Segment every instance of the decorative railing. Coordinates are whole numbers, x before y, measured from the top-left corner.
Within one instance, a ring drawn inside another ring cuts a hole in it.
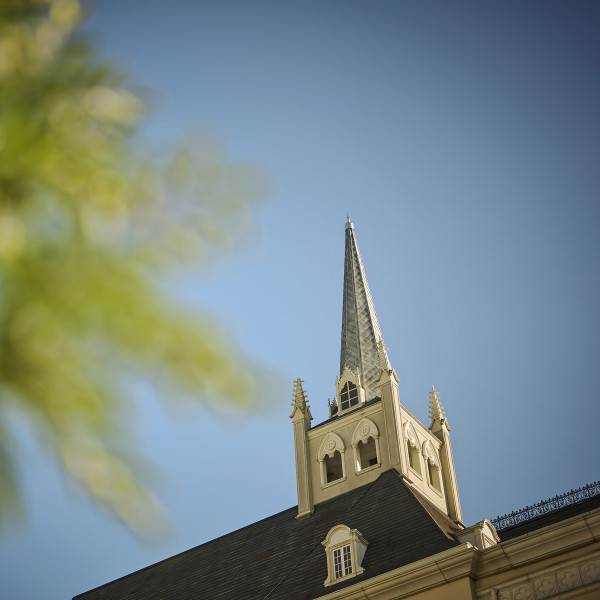
[[[495,528],[499,530],[525,522],[532,519],[552,512],[567,506],[572,505],[600,494],[600,481],[598,481],[555,497],[550,499],[511,513],[506,515],[497,517],[491,521]]]

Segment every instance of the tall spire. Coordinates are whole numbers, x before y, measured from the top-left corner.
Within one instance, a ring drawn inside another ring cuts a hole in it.
[[[381,352],[386,353],[381,332],[356,239],[353,225],[349,218],[345,226],[345,257],[340,369],[340,375],[345,367],[358,368],[367,401],[378,395],[378,381],[381,368]]]

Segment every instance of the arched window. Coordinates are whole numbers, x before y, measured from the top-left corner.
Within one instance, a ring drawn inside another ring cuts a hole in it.
[[[441,491],[440,479],[439,474],[439,469],[432,463],[431,459],[427,459],[428,477],[430,485],[439,491]]]
[[[441,493],[442,491],[440,472],[440,463],[438,455],[430,441],[426,441],[423,446],[423,456],[425,460],[427,471],[427,476],[429,485]]]
[[[325,465],[326,479],[326,483],[330,483],[342,478],[343,474],[342,460],[340,452],[336,450],[332,458],[327,454],[324,459]]]
[[[359,531],[340,524],[331,529],[322,543],[325,548],[327,556],[328,576],[324,583],[325,587],[344,579],[348,579],[364,572],[362,563],[368,544]]]
[[[359,401],[358,392],[357,386],[353,382],[349,381],[343,387],[340,395],[341,405],[341,410],[346,410],[351,407],[357,405]]]
[[[345,459],[344,458],[345,448],[344,443],[340,436],[335,433],[331,432],[324,437],[319,447],[317,458],[320,464],[321,476],[321,484],[323,487],[346,479]]]
[[[409,465],[418,475],[421,475],[421,467],[419,441],[414,428],[410,422],[407,422],[404,429]]]
[[[372,466],[378,465],[378,459],[375,441],[374,437],[369,437],[366,443],[359,441],[358,448],[360,471]]]
[[[352,436],[352,445],[354,449],[355,467],[356,473],[358,474],[367,469],[381,464],[379,452],[379,432],[374,422],[366,418],[362,418],[357,425]]]

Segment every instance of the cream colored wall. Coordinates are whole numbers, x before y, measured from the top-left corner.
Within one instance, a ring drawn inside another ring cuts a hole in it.
[[[503,600],[513,598],[600,598],[600,508],[589,512],[489,548],[481,552],[476,577],[477,600]],[[502,530],[498,533],[502,540]]]
[[[433,434],[415,417],[402,405],[400,405],[401,435],[402,450],[406,457],[404,474],[418,490],[424,494],[432,503],[445,513],[447,512],[444,486],[442,481],[440,492],[428,483],[427,470],[426,462],[423,457],[422,446],[425,441],[430,441],[439,457],[441,448],[440,440]],[[419,441],[419,447],[421,451],[418,453],[420,464],[420,474],[409,466],[404,429],[406,423],[411,423],[415,430]],[[440,479],[443,479],[440,471]]]
[[[373,481],[385,470],[394,467],[401,473],[440,510],[447,512],[443,483],[439,492],[428,483],[426,465],[421,451],[419,455],[421,475],[409,467],[404,436],[404,424],[409,421],[415,429],[421,446],[426,440],[430,441],[439,455],[441,444],[437,437],[427,429],[409,412],[400,405],[400,420],[401,428],[399,436],[396,432],[397,428],[386,422],[383,401],[372,406],[341,415],[326,425],[308,431],[308,456],[313,504],[317,504]],[[366,470],[356,471],[352,438],[355,429],[362,418],[367,418],[375,424],[379,432],[379,464]],[[318,458],[319,447],[325,438],[331,431],[342,438],[345,447],[344,456],[346,478],[323,486],[321,479],[321,468]],[[391,460],[393,444],[404,457],[404,474],[400,464]]]
[[[382,433],[384,429],[383,414],[380,402],[375,405],[351,412],[336,418],[330,423],[312,430],[308,432],[309,461],[314,505],[373,481],[384,471],[390,467],[389,455],[386,444],[382,441]],[[355,428],[363,417],[370,419],[376,425],[380,435],[379,442],[380,463],[376,466],[356,473],[352,443],[352,438]],[[334,432],[342,438],[345,448],[343,457],[345,464],[346,479],[341,481],[333,482],[323,487],[321,481],[321,474],[318,456],[319,447],[324,439],[330,432]]]
[[[457,490],[450,486],[450,500],[446,496],[445,486],[455,481],[454,468],[446,429],[444,443],[401,404],[398,393],[397,376],[393,370],[388,372],[382,370],[379,382],[381,402],[340,414],[325,425],[307,431],[307,479],[302,478],[304,468],[297,465],[299,508],[300,515],[307,513],[306,501],[299,501],[312,495],[309,511],[315,505],[373,481],[385,470],[393,468],[410,481],[414,487],[443,512],[461,520],[460,509]],[[377,439],[379,461],[377,465],[357,471],[352,441],[355,430],[362,418],[368,418],[376,425],[379,435]],[[333,432],[342,439],[344,450],[342,457],[345,475],[341,480],[323,484],[319,457],[319,449],[326,436]],[[419,450],[417,458],[421,469],[416,470],[410,467],[405,432],[406,423],[411,424],[417,438]],[[424,443],[429,443],[437,455],[439,488],[430,484],[427,469],[427,463],[423,455]],[[303,440],[295,429],[297,461]],[[347,369],[343,378],[337,382],[339,386],[353,374]],[[447,446],[449,451],[442,452]]]
[[[461,579],[447,583],[441,586],[408,596],[412,600],[463,600],[476,599],[472,587],[472,582],[468,576]],[[396,594],[388,598],[396,600],[400,598],[406,598],[406,595],[398,595]],[[382,595],[381,600],[384,600]]]

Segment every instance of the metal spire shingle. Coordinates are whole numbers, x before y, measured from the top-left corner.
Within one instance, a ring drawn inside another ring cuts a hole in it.
[[[377,384],[381,368],[380,363],[381,348],[385,354],[382,336],[354,231],[354,226],[348,218],[345,228],[345,258],[341,344],[340,375],[346,366],[352,369],[358,368],[367,400],[379,395]]]

